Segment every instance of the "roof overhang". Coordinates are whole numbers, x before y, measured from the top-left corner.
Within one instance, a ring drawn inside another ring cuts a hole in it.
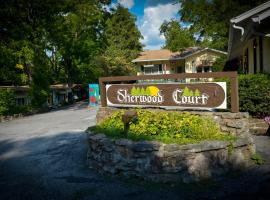
[[[267,8],[269,8],[270,6],[270,1],[268,1],[250,10],[245,12],[238,16],[231,19],[230,21],[231,23],[235,23],[235,24],[240,22],[248,18],[249,18],[254,15],[261,12]]]
[[[186,56],[176,58],[162,59],[141,60],[132,60],[133,63],[146,62],[162,61],[174,61],[183,60],[187,58],[203,52],[206,51],[210,51],[221,54],[226,55],[227,55],[227,52],[222,51],[210,48],[206,48],[202,49],[198,51],[196,51]]]
[[[229,35],[228,48],[228,59],[231,60],[236,58],[240,56],[241,52],[242,43],[246,41],[252,37],[253,36],[266,36],[269,34],[268,31],[263,30],[263,32],[261,29],[262,27],[267,29],[269,22],[265,19],[269,19],[270,13],[270,1],[268,1],[238,16],[231,19],[230,22],[231,22],[230,27]]]

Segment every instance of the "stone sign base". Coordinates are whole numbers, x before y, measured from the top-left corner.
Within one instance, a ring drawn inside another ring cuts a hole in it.
[[[234,142],[222,141],[205,141],[195,144],[180,145],[178,144],[165,144],[160,142],[150,141],[137,142],[125,139],[111,139],[102,134],[96,134],[89,133],[89,141],[88,160],[89,166],[97,170],[102,173],[106,173],[117,176],[132,177],[136,177],[157,182],[193,182],[216,177],[233,169],[238,170],[242,170],[252,165],[253,163],[250,158],[255,152],[255,146],[253,140],[249,134],[248,117],[248,113],[212,112],[190,112],[194,114],[205,116],[212,116],[215,121],[219,124],[221,131],[233,135],[237,135],[238,140]],[[97,122],[102,121],[119,109],[115,108],[101,107],[97,114]],[[160,108],[158,111],[162,111]]]
[[[206,141],[196,144],[181,145],[175,144],[165,144],[158,142],[147,141],[137,142],[125,139],[120,139],[116,140],[108,138],[103,134],[97,134],[95,135],[90,133],[89,140],[88,160],[89,166],[97,170],[102,173],[107,173],[115,176],[119,175],[126,178],[135,177],[156,182],[186,182],[186,183],[198,181],[205,179],[214,178],[231,170],[242,170],[252,165],[251,156],[255,151],[255,147],[253,141],[250,137],[242,137],[232,144],[226,141]]]

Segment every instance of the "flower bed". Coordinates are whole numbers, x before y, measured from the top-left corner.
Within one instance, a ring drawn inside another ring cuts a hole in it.
[[[255,153],[255,147],[252,139],[243,127],[245,123],[239,123],[246,120],[246,114],[223,113],[219,113],[218,120],[215,115],[213,121],[213,115],[201,116],[203,112],[187,113],[141,110],[137,110],[138,117],[130,122],[130,128],[126,139],[122,133],[124,124],[121,120],[122,110],[115,109],[112,113],[99,123],[97,127],[89,129],[89,146],[88,157],[89,165],[102,173],[108,173],[112,175],[118,175],[126,177],[138,177],[147,180],[162,182],[173,182],[178,181],[191,182],[218,176],[226,172],[231,169],[244,169],[252,164],[250,157]],[[227,127],[242,131],[228,132],[221,133],[220,123]],[[97,116],[101,116],[99,112]]]
[[[126,139],[112,139],[107,137],[103,134],[90,134],[89,139],[89,143],[88,160],[89,166],[97,170],[102,173],[107,173],[115,176],[128,177],[126,178],[135,177],[157,182],[190,182],[199,181],[205,179],[214,178],[232,169],[243,170],[252,164],[250,157],[255,151],[253,140],[249,137],[240,138],[232,143],[225,141],[206,141],[195,144],[180,145],[178,144],[166,144],[154,141],[134,141]]]

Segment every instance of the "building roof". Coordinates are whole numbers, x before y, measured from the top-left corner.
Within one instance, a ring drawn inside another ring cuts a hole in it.
[[[254,8],[243,13],[238,16],[231,19],[230,22],[233,23],[238,23],[248,18],[261,12],[270,7],[270,1],[268,1]]]
[[[30,89],[31,88],[27,85],[23,86],[0,86],[0,89],[9,89],[19,91],[26,91]]]
[[[269,35],[270,31],[269,25],[270,21],[269,17],[270,15],[270,1],[268,1],[252,9],[245,12],[238,16],[231,19],[230,22],[231,22],[229,35],[228,50],[228,54],[229,60],[231,60],[238,57],[241,53],[241,47],[243,46],[243,42],[244,42],[249,39],[254,35]]]
[[[66,89],[73,88],[79,85],[80,84],[72,84],[71,88],[70,86],[69,88],[68,84],[53,84],[55,85],[50,85],[50,89]]]
[[[171,52],[170,50],[166,49],[162,49],[160,50],[149,50],[141,52],[138,57],[134,60],[132,62],[148,61],[155,60],[169,60],[178,56],[179,54],[179,52]]]
[[[141,52],[137,58],[132,61],[132,62],[136,63],[136,62],[155,61],[175,60],[180,60],[184,59],[188,57],[204,51],[212,51],[218,53],[224,54],[226,55],[228,53],[214,49],[208,48],[193,47],[189,47],[190,48],[186,48],[184,51],[180,52],[173,52],[167,49],[157,50],[149,50]]]
[[[0,89],[10,89],[18,91],[25,91],[30,89],[31,88],[27,85],[23,86],[0,86]],[[65,89],[74,88],[78,86],[80,86],[80,84],[72,84],[71,88],[70,86],[69,88],[68,84],[53,84],[55,85],[50,85],[50,89]]]

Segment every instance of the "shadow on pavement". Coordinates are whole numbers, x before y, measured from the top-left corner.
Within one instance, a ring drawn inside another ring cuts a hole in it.
[[[0,197],[5,200],[10,199],[14,200],[21,199],[91,199],[145,199],[149,200],[166,199],[243,199],[269,199],[270,193],[270,172],[269,165],[258,167],[243,174],[235,174],[229,175],[223,179],[209,184],[162,184],[155,184],[138,181],[131,183],[126,180],[119,180],[116,178],[109,178],[100,174],[88,168],[86,164],[87,144],[87,135],[83,132],[62,132],[46,137],[37,137],[19,141],[4,140],[0,142]]]

